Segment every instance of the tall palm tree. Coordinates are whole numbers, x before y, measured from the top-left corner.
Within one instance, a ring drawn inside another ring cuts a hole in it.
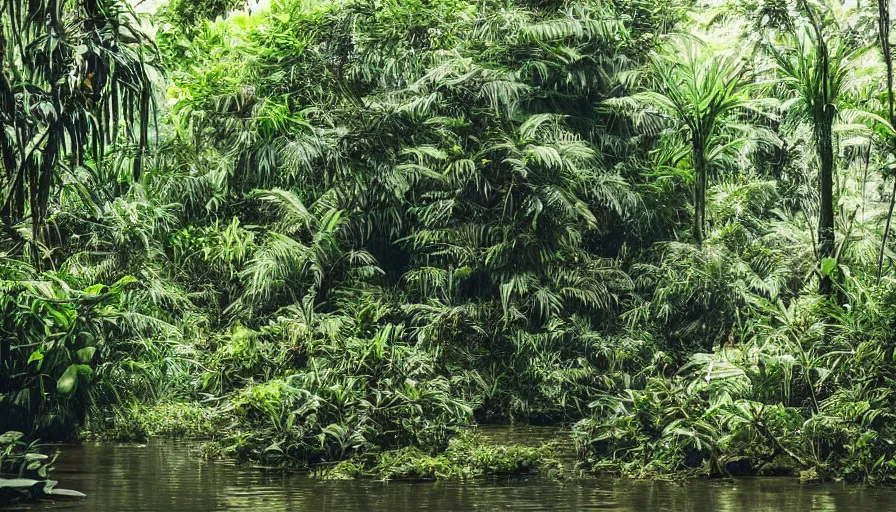
[[[749,82],[745,76],[744,62],[710,50],[705,44],[693,38],[678,38],[671,44],[651,56],[651,69],[656,77],[655,90],[638,93],[631,98],[650,109],[657,109],[674,123],[676,135],[690,146],[691,162],[695,174],[693,198],[694,204],[693,236],[696,243],[701,246],[704,238],[706,203],[707,177],[716,159],[743,139],[731,126],[732,113],[748,104],[746,90]]]
[[[833,128],[837,116],[839,104],[849,83],[850,71],[856,59],[864,49],[852,47],[845,39],[839,36],[839,30],[825,30],[821,14],[816,8],[803,1],[800,6],[807,19],[803,24],[795,24],[793,30],[785,35],[786,45],[773,44],[769,47],[781,81],[794,95],[793,101],[789,103],[790,112],[802,117],[812,125],[816,152],[819,163],[819,178],[820,212],[818,230],[818,257],[823,269],[826,261],[833,261],[836,255],[833,186],[833,180],[836,163],[834,147]],[[833,284],[829,272],[823,272],[820,284],[820,293],[827,295],[831,294]],[[828,19],[827,24],[836,28],[836,23]]]

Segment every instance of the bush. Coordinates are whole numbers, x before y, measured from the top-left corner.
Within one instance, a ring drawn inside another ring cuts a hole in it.
[[[558,476],[562,470],[562,464],[554,457],[551,445],[529,447],[517,445],[492,445],[485,442],[479,433],[464,432],[450,441],[446,450],[434,456],[415,447],[356,456],[322,472],[321,477],[329,479],[343,479],[363,476],[386,480],[419,480],[468,479],[488,477],[539,474]]]
[[[432,449],[444,448],[454,431],[472,422],[472,410],[444,375],[440,375],[433,356],[402,341],[403,326],[386,323],[378,327],[343,315],[322,315],[309,318],[282,317],[259,333],[257,346],[275,347],[276,375],[256,381],[247,374],[225,394],[226,402],[219,409],[236,427],[221,440],[220,450],[242,458],[277,464],[291,459],[310,462],[337,461],[376,447],[417,446]],[[222,360],[220,350],[230,351],[230,344],[211,355],[225,370],[229,369],[226,358]],[[221,371],[213,366],[211,372]]]

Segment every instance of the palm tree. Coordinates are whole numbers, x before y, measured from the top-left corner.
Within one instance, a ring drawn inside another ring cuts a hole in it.
[[[823,269],[826,261],[832,262],[836,255],[833,192],[833,179],[836,163],[834,148],[833,127],[838,111],[838,105],[849,82],[850,70],[855,59],[865,49],[851,47],[845,39],[838,36],[839,30],[832,30],[826,35],[818,11],[804,2],[799,3],[809,22],[796,26],[785,36],[788,40],[785,46],[769,45],[781,81],[794,95],[793,101],[788,104],[789,110],[812,124],[815,149],[819,163],[820,213],[818,231],[818,257]],[[820,285],[820,293],[828,295],[832,292],[832,281],[828,272],[823,272]]]
[[[691,162],[695,176],[693,197],[694,205],[693,235],[696,243],[701,246],[704,238],[706,202],[707,176],[717,158],[743,140],[732,128],[731,113],[747,106],[748,98],[746,92],[748,81],[744,75],[744,62],[712,51],[698,39],[681,37],[660,52],[651,55],[651,69],[656,75],[656,90],[639,93],[631,97],[639,104],[658,110],[673,121],[676,135],[690,146]]]

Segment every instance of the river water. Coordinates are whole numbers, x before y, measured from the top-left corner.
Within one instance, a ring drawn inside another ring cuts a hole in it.
[[[62,487],[87,493],[87,499],[19,505],[1,510],[62,510],[105,512],[307,511],[311,512],[428,511],[611,511],[627,512],[680,511],[758,512],[767,511],[807,512],[896,510],[896,489],[863,487],[840,484],[810,485],[783,478],[751,478],[731,480],[696,480],[683,483],[636,481],[613,478],[588,478],[558,482],[540,478],[506,479],[472,483],[444,482],[428,483],[382,482],[366,480],[342,481],[320,481],[304,475],[290,475],[226,463],[203,461],[194,452],[195,445],[165,441],[153,441],[145,445],[116,444],[64,446],[54,474]]]

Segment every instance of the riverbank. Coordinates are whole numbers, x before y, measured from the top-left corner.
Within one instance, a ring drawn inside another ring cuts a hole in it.
[[[792,478],[703,479],[675,482],[586,477],[560,481],[535,476],[476,480],[472,482],[443,481],[423,484],[397,481],[383,482],[367,479],[344,481],[322,480],[306,475],[263,470],[226,461],[209,461],[197,456],[195,443],[152,440],[145,444],[115,443],[64,445],[55,473],[66,486],[87,493],[87,498],[78,502],[42,502],[1,509],[7,511],[81,510],[95,512],[156,512],[176,510],[180,512],[314,510],[318,512],[420,511],[463,512],[478,510],[585,511],[639,512],[644,510],[721,511],[855,512],[887,510],[896,499],[896,489],[837,483],[805,485]]]

